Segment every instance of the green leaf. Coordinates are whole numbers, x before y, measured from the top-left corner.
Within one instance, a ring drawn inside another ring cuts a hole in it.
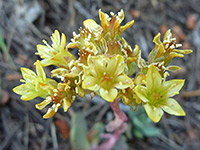
[[[148,57],[149,64],[150,63],[156,62],[155,61],[155,59],[157,55],[159,50],[157,49],[159,48],[154,48],[150,53]]]
[[[143,134],[148,137],[156,136],[160,134],[161,133],[160,129],[157,128],[152,126],[152,127],[143,128]]]
[[[8,50],[6,46],[6,44],[3,38],[3,36],[1,32],[1,29],[0,31],[0,50],[1,48],[4,55],[5,55],[6,59],[10,65],[10,67],[14,70],[16,70],[16,67],[11,56],[10,55]]]
[[[101,134],[103,134],[105,129],[105,125],[101,122],[98,122],[98,124],[97,122],[89,132],[88,134],[90,135],[90,134],[94,135],[90,137],[91,141],[91,144],[94,145],[98,145],[100,142],[101,138]]]
[[[127,144],[125,136],[121,136],[116,143],[113,149],[116,150],[129,150],[128,144]]]
[[[88,132],[86,121],[82,114],[78,113],[76,113],[72,118],[71,125],[70,136],[70,140],[72,148],[72,150],[89,150],[90,148],[90,147],[87,137],[87,132]]]
[[[136,129],[138,128],[134,128],[133,131],[134,136],[138,138],[138,139],[142,139],[144,137],[143,133],[139,130]]]
[[[128,76],[131,76],[134,72],[135,74],[136,68],[136,64],[137,63],[133,62],[129,64],[128,65]]]
[[[133,137],[132,130],[132,126],[130,122],[128,122],[126,132],[125,130],[125,134],[128,140],[131,140]]]
[[[138,110],[135,112],[129,111],[128,114],[129,118],[131,119],[133,128],[132,131],[133,135],[138,138],[141,139],[145,136],[148,137],[156,136],[160,134],[161,130],[155,126],[154,127],[154,123],[152,121],[147,115],[144,110],[144,108],[138,107]]]

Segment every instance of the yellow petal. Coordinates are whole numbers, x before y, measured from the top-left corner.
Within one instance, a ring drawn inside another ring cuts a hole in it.
[[[107,14],[102,12],[100,8],[99,11],[99,17],[101,21],[101,25],[104,30],[109,26],[109,23],[111,19]]]
[[[110,23],[110,27],[112,23],[114,25],[112,29],[113,29],[114,33],[117,29],[118,31],[118,27],[119,28],[121,23],[124,19],[124,13],[122,9],[120,10],[122,11],[118,12],[118,14],[116,17],[112,11],[111,14],[113,16],[111,22]]]
[[[172,51],[169,55],[170,59],[174,58],[175,57],[184,57],[184,55],[182,54],[177,53]]]
[[[42,117],[45,118],[45,119],[53,117],[58,110],[58,109],[62,107],[60,103],[56,103],[58,104],[53,104],[53,106],[52,107],[48,109],[47,113]]]
[[[83,22],[85,28],[87,28],[91,33],[100,31],[101,33],[102,29],[101,26],[98,25],[95,21],[91,19],[88,19]]]
[[[45,67],[53,64],[52,63],[52,62],[47,59],[43,59],[42,61],[41,59],[41,64]]]
[[[118,94],[118,93],[117,89],[113,88],[112,89],[106,90],[102,88],[100,90],[100,96],[104,99],[109,102],[113,102],[116,98]]]
[[[162,55],[165,51],[165,49],[163,45],[164,44],[160,44],[158,47],[158,51],[159,50],[156,57],[158,57]]]
[[[35,91],[30,91],[25,94],[21,96],[21,99],[25,101],[31,100],[39,96],[38,95]]]
[[[176,71],[181,69],[181,67],[173,65],[171,65],[167,67],[167,70],[172,71]]]
[[[85,96],[85,92],[84,89],[79,86],[77,86],[76,89],[76,93],[82,97],[86,98]]]
[[[41,77],[43,81],[46,81],[46,75],[42,66],[39,60],[38,60],[34,63],[36,66],[36,70],[38,77]]]
[[[142,83],[145,83],[146,81],[146,75],[142,74],[138,75],[137,75],[134,80],[134,82],[137,86],[138,85]]]
[[[51,108],[50,107],[45,115],[43,115],[44,120],[45,119],[46,119],[50,118],[54,116],[56,112]]]
[[[72,103],[69,99],[65,98],[63,100],[63,106],[64,112],[68,112],[67,111],[71,105]]]
[[[159,89],[161,85],[162,79],[161,75],[160,74],[154,65],[151,65],[149,69],[148,68],[147,77],[147,85],[146,83],[147,89],[148,91],[152,91],[156,89]]]
[[[123,75],[121,75],[117,77],[116,80],[117,83],[115,85],[116,88],[120,89],[124,89],[130,87],[133,83],[131,79],[132,78],[127,77],[129,76]]]
[[[178,94],[182,87],[183,87],[185,80],[177,79],[173,79],[175,80],[170,80],[165,82],[164,85],[165,88],[166,86],[167,90],[166,91],[162,91],[167,93],[165,95],[168,97],[170,97]]]
[[[95,77],[91,76],[86,76],[84,80],[83,79],[82,88],[87,89],[94,91],[98,90],[99,88],[98,84],[97,83],[97,79]]]
[[[38,97],[38,95],[39,93],[31,89],[30,88],[30,87],[25,84],[21,84],[23,85],[20,85],[14,88],[13,91],[18,94],[23,96],[20,97],[22,98],[21,99],[25,101],[31,100],[37,97]]]
[[[60,46],[60,51],[61,53],[65,51],[67,50],[65,50],[66,42],[66,37],[64,33],[62,33],[61,41]]]
[[[168,30],[167,30],[164,36],[163,41],[166,41],[164,40],[169,41],[170,41],[170,40],[172,36],[171,29],[170,29]]]
[[[41,110],[49,104],[51,103],[51,97],[48,97],[40,103],[35,105],[37,109]]]
[[[188,54],[192,53],[192,50],[185,50],[187,49],[183,50],[175,49],[172,51],[175,52],[182,54]]]
[[[124,12],[122,8],[119,13],[118,11],[118,13],[117,17],[116,17],[119,23],[120,24],[124,19]]]
[[[163,114],[163,110],[162,109],[158,107],[154,107],[154,108],[148,104],[145,104],[144,107],[147,114],[152,121],[156,123],[159,122],[159,121],[161,118]]]
[[[52,42],[52,46],[55,51],[59,52],[61,47],[60,46],[61,43],[60,38],[60,32],[59,34],[58,30],[55,30],[51,37]]]
[[[139,85],[137,85],[134,89],[135,92],[138,97],[144,102],[148,102],[149,100],[148,99],[147,92],[147,88],[143,86]]]
[[[181,116],[185,116],[185,113],[181,107],[175,99],[171,98],[170,98],[166,101],[166,105],[162,107],[163,110],[168,113],[172,115]]]
[[[162,42],[161,43],[160,38],[161,34],[159,33],[154,37],[153,41],[156,45],[160,45]]]
[[[37,52],[36,54],[41,56],[41,58],[49,58],[53,56],[51,50],[52,52],[52,48],[51,47],[49,48],[50,47],[43,45],[39,44],[35,47],[37,47],[38,54]]]
[[[87,60],[88,66],[90,70],[90,71],[95,78],[96,76],[99,80],[100,75],[101,77],[105,71],[105,68],[107,59],[105,57],[99,56],[93,56],[89,55]]]
[[[121,31],[122,32],[123,32],[129,28],[134,24],[134,20],[130,21],[123,26],[120,27]]]
[[[108,61],[108,64],[106,68],[106,71],[110,73],[111,76],[115,77],[122,73],[124,71],[125,65],[123,57],[121,55],[117,55],[113,57]]]
[[[35,71],[34,73],[32,70],[31,70],[27,68],[21,68],[22,75],[23,77],[26,81],[27,82],[32,82],[36,77]]]
[[[22,95],[24,92],[25,94],[25,91],[27,88],[26,84],[22,84],[18,86],[14,88],[13,87],[13,91],[17,94]]]

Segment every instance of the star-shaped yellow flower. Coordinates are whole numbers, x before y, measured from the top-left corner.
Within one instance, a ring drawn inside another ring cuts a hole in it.
[[[185,50],[176,49],[182,46],[182,44],[176,44],[176,38],[172,38],[172,35],[171,30],[168,30],[165,34],[163,40],[163,42],[161,42],[160,38],[161,34],[159,33],[154,37],[153,42],[155,43],[155,47],[154,48],[151,52],[148,57],[149,62],[152,63],[164,61],[165,67],[170,62],[172,58],[177,57],[184,57],[185,54],[189,54],[192,53],[192,50],[184,49]]]
[[[185,113],[181,107],[174,98],[169,98],[173,96],[177,95],[184,84],[184,80],[178,79],[168,81],[162,80],[160,73],[159,73],[154,65],[151,65],[149,69],[148,70],[146,80],[146,86],[138,85],[136,86],[135,91],[136,95],[143,101],[145,110],[152,121],[157,122],[162,118],[163,112],[164,111],[170,114],[178,116],[185,116]]]
[[[119,55],[117,55],[111,58],[106,57],[106,56],[101,55],[99,56],[89,56],[88,59],[88,66],[84,68],[84,76],[85,76],[83,81],[82,86],[84,89],[88,89],[97,92],[101,97],[110,102],[113,102],[115,98],[116,99],[118,94],[118,90],[116,89],[124,89],[132,85],[132,79],[128,77],[128,76],[124,74],[125,65],[123,57]]]
[[[41,102],[42,103],[36,104],[36,108],[40,110],[47,106],[48,105],[52,103],[54,104],[51,106],[43,117],[44,118],[50,118],[54,116],[57,111],[61,108],[63,108],[65,112],[66,112],[74,101],[76,96],[75,90],[70,87],[70,82],[66,83],[59,83],[57,84],[57,88],[53,89],[53,94],[50,96],[46,97],[46,99]]]
[[[75,59],[75,56],[73,55],[65,48],[66,44],[66,37],[62,32],[62,36],[60,37],[58,30],[54,30],[56,31],[51,35],[52,45],[51,47],[44,39],[43,41],[45,45],[38,44],[37,47],[38,53],[35,54],[39,55],[43,60],[41,62],[43,65],[44,66],[54,65],[62,67],[68,67],[67,63],[68,64],[72,59]]]
[[[22,94],[21,99],[27,101],[27,100],[31,100],[37,97],[45,97],[51,94],[53,89],[56,85],[57,83],[56,81],[52,79],[46,78],[46,75],[39,60],[35,63],[36,67],[36,73],[31,70],[27,68],[21,68],[21,70],[24,80],[21,80],[21,82],[25,82],[25,84],[22,84],[14,88],[13,91],[21,96]]]

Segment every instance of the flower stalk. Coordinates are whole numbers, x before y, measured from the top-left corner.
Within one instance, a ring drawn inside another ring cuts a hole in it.
[[[119,104],[120,99],[115,99],[110,105],[114,113],[115,117],[115,119],[109,123],[106,127],[107,132],[113,132],[113,134],[109,133],[101,135],[103,136],[101,137],[107,140],[99,146],[98,149],[99,150],[111,150],[119,139],[121,134],[126,130],[126,125],[127,117],[125,113],[120,109]]]
[[[125,113],[120,109],[119,104],[120,99],[116,99],[111,103],[110,104],[110,105],[114,113],[115,117],[115,119],[109,123],[106,127],[106,130],[110,132],[115,131],[117,129],[122,129],[120,128],[125,127],[125,122],[127,121],[127,117]]]

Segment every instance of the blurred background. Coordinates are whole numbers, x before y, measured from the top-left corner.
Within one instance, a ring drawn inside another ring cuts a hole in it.
[[[51,119],[46,120],[41,117],[47,110],[42,111],[36,110],[34,104],[38,103],[42,99],[38,99],[28,102],[21,101],[19,96],[12,92],[12,88],[20,84],[19,80],[21,79],[20,68],[25,67],[35,70],[33,63],[39,58],[35,54],[37,44],[41,44],[43,39],[49,42],[51,34],[57,29],[61,32],[66,34],[68,44],[72,36],[72,31],[78,33],[81,26],[82,28],[84,19],[92,18],[99,24],[98,10],[108,13],[112,12],[116,13],[123,8],[125,15],[125,19],[122,24],[135,19],[135,24],[122,34],[133,48],[135,44],[139,45],[142,51],[143,58],[147,60],[148,55],[154,46],[152,41],[154,36],[159,32],[163,35],[168,29],[172,29],[173,36],[177,38],[177,42],[183,45],[182,49],[192,49],[193,53],[182,58],[176,58],[171,63],[182,67],[181,71],[172,72],[170,78],[174,78],[185,79],[185,84],[180,95],[175,97],[186,112],[186,117],[177,117],[165,114],[159,123],[155,124],[148,120],[144,112],[141,108],[136,112],[131,112],[126,108],[122,106],[124,110],[129,115],[128,129],[114,150],[139,150],[143,149],[156,150],[198,150],[200,146],[200,46],[200,0],[164,0],[161,2],[158,0],[54,0],[0,0],[0,150],[24,150],[28,149],[33,150],[62,150],[71,149],[72,146],[69,141],[69,135],[70,131],[74,125],[71,121],[73,114],[81,111],[84,117],[82,122],[75,122],[78,124],[87,124],[88,131],[87,138],[91,139],[92,128],[95,123],[102,123],[106,124],[114,117],[112,112],[108,103],[98,102],[100,98],[96,97],[95,104],[88,100],[77,97],[76,101],[68,112],[64,113],[62,109]],[[50,78],[51,67],[44,69]],[[76,55],[78,51],[75,49],[70,51]]]

